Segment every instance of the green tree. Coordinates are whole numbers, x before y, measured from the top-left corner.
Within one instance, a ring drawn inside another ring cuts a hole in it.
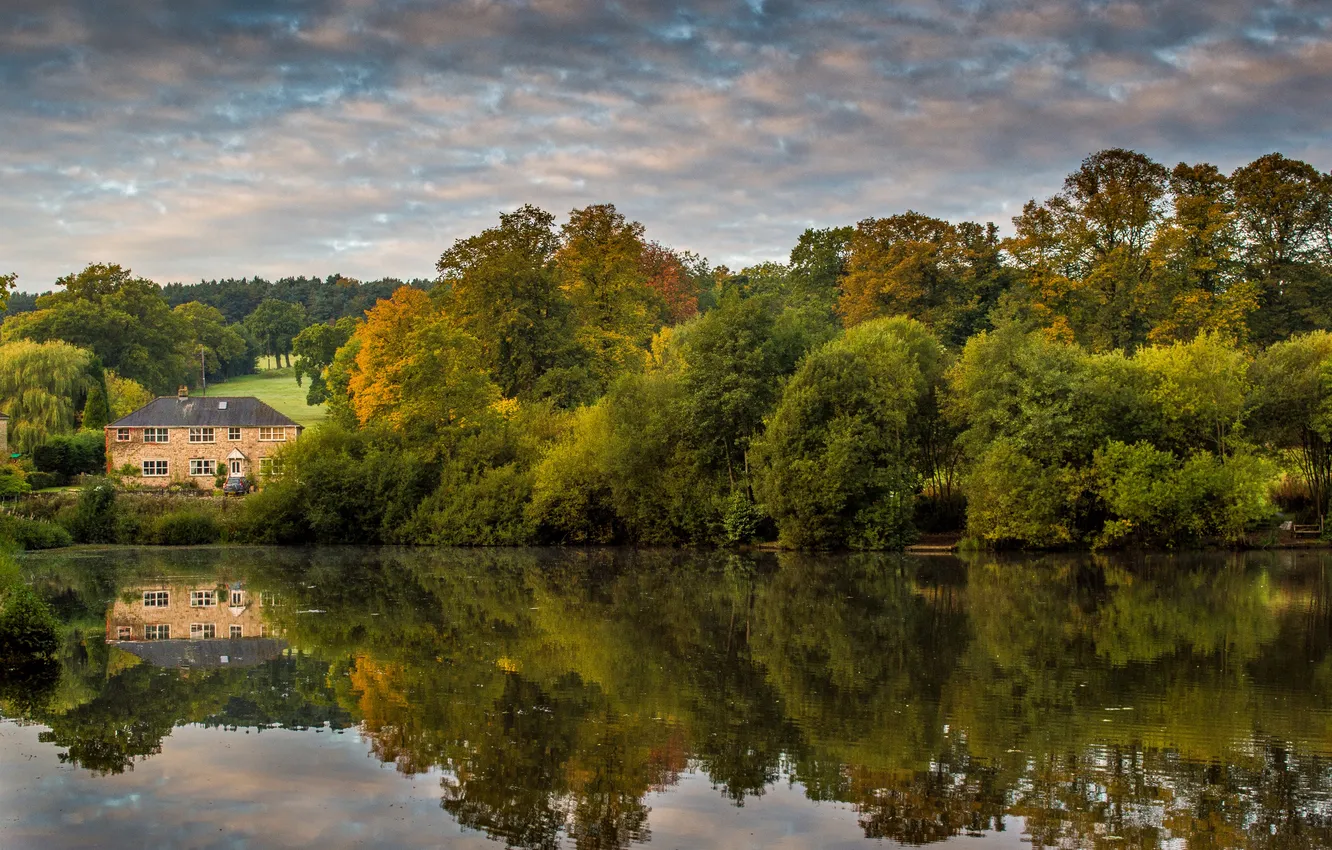
[[[1274,449],[1293,451],[1318,516],[1325,517],[1332,489],[1332,421],[1327,417],[1332,408],[1332,383],[1327,380],[1332,371],[1332,332],[1313,331],[1276,343],[1257,356],[1249,372],[1248,430],[1258,442]]]
[[[29,452],[52,436],[73,432],[78,404],[86,395],[90,382],[89,371],[93,358],[90,352],[60,341],[42,343],[23,340],[0,345],[0,408],[10,416],[10,443],[21,452]]]
[[[305,377],[309,378],[310,384],[306,400],[308,405],[318,405],[328,401],[330,394],[328,383],[328,372],[340,348],[346,344],[356,330],[356,319],[345,317],[334,322],[313,324],[305,328],[293,339],[292,350],[295,356],[295,378],[299,386]]]
[[[172,310],[188,329],[187,350],[193,354],[195,368],[192,374],[197,375],[200,350],[204,353],[205,371],[209,378],[219,377],[224,378],[254,372],[254,359],[244,336],[236,329],[226,324],[224,315],[216,308],[195,301],[178,305]]]
[[[85,430],[100,432],[109,423],[111,414],[105,372],[100,362],[94,357],[89,368],[89,386],[81,420],[81,427]]]
[[[275,298],[267,298],[243,321],[258,343],[262,354],[274,357],[275,364],[281,365],[281,358],[285,355],[289,367],[293,340],[306,325],[305,310],[301,304],[281,301]]]
[[[12,317],[3,324],[4,339],[28,339],[39,342],[61,340],[95,353],[105,366],[160,393],[171,392],[189,374],[188,327],[170,310],[157,284],[134,276],[120,265],[93,264],[76,274],[65,276],[56,282],[63,290],[39,297],[36,311]]]
[[[913,466],[910,419],[929,389],[907,330],[918,325],[911,320],[887,319],[865,322],[807,356],[788,383],[756,449],[761,460],[756,489],[761,502],[777,523],[781,541],[790,546],[823,548],[844,545],[866,548],[896,548],[910,540],[912,507],[920,476]]]
[[[459,240],[438,260],[439,282],[436,291],[447,315],[464,331],[478,340],[490,373],[505,397],[527,399],[560,394],[568,371],[581,366],[581,355],[574,344],[569,301],[560,287],[560,275],[554,260],[560,243],[552,215],[529,204],[513,212],[500,215],[500,224],[469,238]],[[588,272],[582,272],[599,279],[601,275],[628,274],[628,270]]]

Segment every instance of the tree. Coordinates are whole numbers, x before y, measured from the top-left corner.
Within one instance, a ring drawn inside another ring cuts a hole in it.
[[[791,306],[816,305],[831,311],[837,301],[841,279],[846,271],[847,258],[854,231],[850,226],[820,229],[809,228],[801,234],[789,257],[791,280]]]
[[[281,357],[285,355],[289,367],[293,340],[306,324],[304,308],[300,304],[284,302],[274,298],[267,298],[244,320],[246,326],[258,341],[262,354],[274,357],[275,365],[281,365]]]
[[[713,468],[725,468],[732,489],[743,475],[748,489],[749,443],[762,430],[764,418],[770,413],[779,396],[781,379],[791,374],[813,340],[795,321],[795,313],[778,313],[773,297],[743,298],[737,290],[724,294],[718,307],[689,325],[681,335],[680,348],[685,364],[681,378],[688,399],[687,408],[692,439],[704,463]]]
[[[424,292],[403,286],[389,300],[378,303],[353,335],[358,345],[348,388],[351,405],[361,426],[381,421],[399,432],[422,438],[439,436],[446,430],[477,424],[500,394],[483,369],[479,343],[474,338],[453,326]]]
[[[171,311],[156,283],[136,277],[119,265],[91,264],[82,271],[62,278],[56,282],[64,290],[39,297],[36,311],[9,318],[4,324],[4,339],[29,339],[39,342],[61,340],[95,353],[106,366],[161,393],[171,392],[188,374],[188,327]]]
[[[1332,179],[1306,163],[1272,153],[1236,170],[1231,176],[1237,222],[1242,237],[1247,277],[1259,288],[1259,309],[1250,316],[1253,335],[1259,343],[1271,343],[1300,331],[1332,326],[1332,278],[1326,269],[1329,228],[1332,224]]]
[[[75,429],[75,415],[88,389],[92,355],[87,351],[60,341],[43,343],[21,340],[0,345],[0,408],[10,416],[10,443],[20,451],[28,453],[51,436],[68,433]]]
[[[141,385],[131,379],[118,377],[114,370],[104,370],[104,380],[107,390],[109,409],[109,421],[115,421],[148,404],[153,400],[153,394]]]
[[[205,372],[210,377],[230,377],[254,372],[254,356],[244,336],[233,327],[226,324],[222,312],[216,308],[194,301],[176,306],[173,311],[188,329],[186,348],[193,353],[196,367],[201,348],[204,354]],[[197,375],[197,368],[192,373]]]
[[[299,387],[304,376],[309,378],[310,386],[307,395],[307,404],[313,406],[326,402],[330,394],[327,382],[327,371],[331,366],[338,351],[351,337],[357,326],[356,321],[348,316],[335,322],[313,324],[302,330],[293,340],[292,349],[295,356],[295,378]]]
[[[1293,450],[1317,514],[1320,518],[1326,515],[1332,488],[1332,427],[1332,418],[1332,383],[1327,379],[1332,371],[1332,332],[1313,331],[1276,343],[1257,356],[1249,372],[1251,392],[1247,402],[1247,419],[1250,432],[1260,442],[1275,449]]]
[[[609,203],[571,211],[569,220],[561,229],[561,243],[554,259],[560,271],[560,285],[572,305],[578,343],[588,352],[590,369],[603,389],[621,372],[641,366],[647,345],[656,326],[655,294],[647,285],[642,259],[645,247],[642,224],[630,222]]]
[[[100,432],[110,421],[110,409],[105,374],[100,362],[94,357],[89,368],[89,387],[80,425],[85,430]]]
[[[757,492],[761,503],[777,522],[781,542],[805,549],[849,544],[861,548],[901,548],[912,535],[912,504],[920,476],[911,464],[910,419],[928,388],[912,345],[901,333],[916,322],[886,319],[862,323],[806,357],[786,386],[756,450],[760,459]]]
[[[8,274],[0,274],[0,313],[5,312],[8,308],[10,294],[16,289],[18,275],[14,273]]]
[[[661,305],[657,323],[664,325],[676,325],[698,314],[698,300],[693,278],[689,275],[683,258],[674,251],[656,242],[649,242],[644,245],[640,261],[647,288],[657,295]]]
[[[555,257],[559,242],[552,215],[529,204],[513,212],[500,215],[500,225],[456,242],[438,261],[439,281],[436,292],[448,318],[461,330],[477,340],[490,373],[505,397],[527,399],[553,396],[566,403],[579,400],[580,392],[568,386],[569,370],[577,371],[583,358],[574,345],[570,305],[561,289]]]

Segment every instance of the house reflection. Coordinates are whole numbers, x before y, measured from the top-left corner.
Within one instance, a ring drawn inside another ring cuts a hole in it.
[[[286,641],[271,633],[264,612],[277,602],[271,594],[251,594],[241,582],[224,583],[166,579],[128,589],[118,597],[107,612],[106,641],[158,667],[193,669],[254,666],[279,657],[287,647]]]

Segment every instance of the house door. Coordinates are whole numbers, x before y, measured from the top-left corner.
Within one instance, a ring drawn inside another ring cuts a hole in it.
[[[242,461],[239,459],[232,459],[230,462],[230,475],[233,477],[238,477],[242,475]]]

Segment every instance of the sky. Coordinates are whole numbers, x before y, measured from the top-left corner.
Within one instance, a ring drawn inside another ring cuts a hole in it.
[[[646,226],[648,237],[734,267],[785,257],[804,228],[838,225],[912,209],[952,220],[992,220],[1006,228],[1025,200],[1050,196],[1086,154],[1108,147],[1131,147],[1164,162],[1210,161],[1227,171],[1272,150],[1332,168],[1332,3],[1327,0],[924,0],[902,4],[877,0],[285,0],[3,0],[0,4],[0,272],[18,272],[20,289],[41,290],[90,262],[117,262],[159,282],[250,276],[432,277],[438,256],[454,242],[496,222],[498,213],[531,202],[556,213],[606,201]]]

